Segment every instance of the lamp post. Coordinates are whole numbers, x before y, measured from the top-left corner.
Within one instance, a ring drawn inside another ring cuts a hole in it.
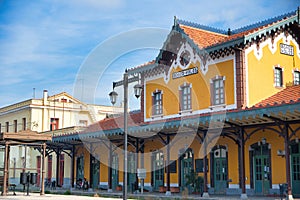
[[[128,127],[128,84],[137,80],[139,80],[134,77],[129,79],[127,70],[126,69],[123,75],[123,81],[117,83],[113,82],[113,88],[114,89],[116,85],[123,85],[124,89],[124,168],[123,187],[123,199],[126,200],[127,198],[127,169],[128,165],[127,158],[128,156],[127,151],[128,135],[127,137]],[[138,84],[134,86],[134,92],[136,97],[139,98],[141,95],[142,89],[142,85]],[[110,99],[113,106],[116,102],[118,94],[114,90],[113,91],[109,93]]]

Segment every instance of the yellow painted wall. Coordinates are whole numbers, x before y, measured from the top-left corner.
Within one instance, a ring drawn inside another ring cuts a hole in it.
[[[218,75],[219,76],[226,76],[225,85],[225,103],[228,105],[234,104],[234,65],[234,59],[229,60],[225,61],[214,64],[208,65],[208,71],[204,76],[200,69],[200,63],[198,62],[195,64],[191,64],[186,68],[193,68],[198,65],[198,74],[188,76],[175,79],[172,79],[172,73],[183,70],[179,67],[171,70],[169,80],[167,84],[162,77],[152,80],[146,81],[146,103],[145,101],[146,109],[146,118],[150,118],[152,115],[152,94],[157,90],[161,90],[163,93],[163,116],[178,114],[179,112],[179,87],[185,83],[192,84],[192,109],[193,111],[205,109],[209,108],[211,106],[210,97],[210,80]]]
[[[250,184],[250,168],[249,151],[249,147],[253,144],[257,143],[257,142],[262,140],[262,138],[266,138],[266,143],[270,144],[271,152],[271,156],[272,178],[272,184],[277,184],[285,182],[286,178],[285,173],[285,158],[280,156],[277,156],[277,150],[284,150],[284,139],[274,132],[269,130],[264,130],[266,131],[260,131],[250,137],[250,139],[246,141],[245,148],[245,158],[246,178],[247,176],[246,184]],[[275,129],[277,129],[276,126]],[[250,129],[249,132],[251,131]]]
[[[249,152],[250,146],[262,140],[262,138],[266,138],[266,142],[270,145],[271,153],[272,183],[273,184],[279,184],[286,181],[285,168],[285,158],[277,155],[277,150],[284,150],[284,141],[283,137],[279,137],[279,135],[273,131],[266,129],[258,131],[247,140],[245,144],[245,168],[246,184],[250,186],[250,163]],[[194,155],[194,165],[195,163],[195,159],[202,159],[203,155],[200,153],[201,145],[200,141],[194,137],[196,135],[191,135],[188,137],[173,137],[170,152],[170,160],[176,160],[177,164],[177,173],[170,173],[171,184],[178,184],[179,168],[179,152],[184,147],[192,148]],[[222,145],[227,147],[228,151],[228,179],[233,180],[229,184],[239,185],[239,170],[238,147],[236,143],[230,139],[225,137],[220,137],[210,143],[208,149],[210,149],[217,145]],[[145,183],[151,183],[151,165],[152,161],[151,156],[153,151],[163,151],[165,162],[167,158],[166,146],[161,143],[160,139],[153,140],[150,140],[145,142],[144,167],[147,171]],[[108,169],[107,165],[108,161],[108,150],[102,151],[105,149],[100,148],[95,151],[98,152],[102,152],[100,160],[101,160],[100,171],[100,182],[108,182]],[[77,155],[84,155],[84,175],[89,181],[89,152],[84,148],[82,147],[77,149]],[[122,149],[118,148],[116,151],[119,156],[119,182],[123,183],[123,162]],[[207,180],[210,185],[211,166],[210,165],[210,155],[208,152],[208,167]],[[300,132],[298,131],[296,136],[291,139],[300,138]],[[294,130],[300,126],[298,125],[293,125],[290,127]],[[167,174],[165,173],[164,179],[165,185],[167,182]],[[247,134],[251,132],[255,129],[246,129]],[[139,168],[141,167],[140,158],[141,158],[139,154]],[[134,150],[129,144],[129,150],[133,151]],[[198,173],[198,175],[203,176],[203,173]],[[279,130],[276,126],[272,128]]]
[[[285,55],[280,53],[280,43],[285,43],[286,37],[281,34],[278,42],[273,45],[277,47],[277,51],[273,54],[270,50],[269,43],[271,43],[271,39],[269,39],[264,43],[260,45],[262,55],[261,59],[258,60],[256,51],[254,49],[249,52],[247,56],[248,80],[248,90],[247,94],[249,98],[248,106],[251,106],[272,95],[278,92],[284,88],[287,83],[293,82],[293,70],[297,68],[300,69],[300,59],[297,55],[296,46],[292,39],[288,44],[294,46],[294,56]],[[274,66],[279,65],[283,68],[283,88],[277,87],[274,86]],[[256,44],[254,44],[254,48],[256,48]]]

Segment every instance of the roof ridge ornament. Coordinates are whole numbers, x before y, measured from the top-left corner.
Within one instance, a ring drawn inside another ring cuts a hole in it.
[[[192,28],[202,29],[204,30],[213,32],[226,35],[228,34],[227,30],[225,30],[221,29],[206,25],[200,24],[194,22],[178,19],[177,20],[177,24],[181,24],[187,26],[194,27]]]
[[[286,18],[292,17],[292,16],[297,14],[297,11],[294,11],[283,14],[273,17],[270,18],[265,20],[259,21],[255,23],[244,26],[236,29],[232,30],[232,33],[235,34],[250,30],[256,28],[257,28],[268,25],[269,24],[279,21],[281,21]],[[299,13],[298,15],[298,21],[299,19]],[[298,9],[299,11],[299,6]]]
[[[300,22],[300,7],[299,5],[297,10],[298,18],[298,25]]]
[[[174,15],[174,26],[177,26],[178,24],[178,23],[176,15]]]

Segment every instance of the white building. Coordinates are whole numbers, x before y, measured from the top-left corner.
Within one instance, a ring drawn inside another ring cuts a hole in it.
[[[52,96],[48,96],[48,91],[44,90],[42,99],[31,99],[0,108],[0,128],[1,132],[18,132],[28,130],[40,132],[47,132],[52,131],[53,133],[58,132],[71,132],[80,131],[89,125],[104,118],[108,115],[122,112],[122,107],[116,107],[106,106],[87,104],[82,102],[65,92],[60,93]],[[38,186],[40,183],[40,178],[41,158],[40,154],[36,149],[24,146],[12,146],[10,150],[10,162],[9,181],[18,185],[20,183],[19,178],[22,171],[38,172]],[[70,185],[70,167],[64,167],[65,166],[70,166],[70,157],[65,155],[62,151],[60,158],[56,160],[56,154],[49,152],[48,169],[46,164],[46,178],[53,180],[57,178],[55,168],[50,166],[56,166],[56,162],[59,161],[64,169],[61,169],[59,175],[60,181],[59,185],[68,186]],[[0,163],[0,169],[2,167]]]

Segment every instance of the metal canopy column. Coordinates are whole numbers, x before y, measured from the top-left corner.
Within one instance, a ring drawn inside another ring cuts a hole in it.
[[[167,145],[167,164],[166,162],[167,166],[166,168],[167,178],[167,184],[166,195],[171,195],[170,188],[170,143],[169,145],[170,141],[170,137],[171,136],[167,135],[167,143],[166,141]]]
[[[288,199],[293,199],[291,187],[291,183],[290,164],[290,157],[289,140],[289,125],[286,123],[284,123],[284,136],[285,152],[286,171],[286,180],[288,188],[287,189]]]
[[[5,149],[4,164],[4,177],[2,191],[3,189],[2,194],[4,196],[8,195],[7,194],[7,182],[8,176],[9,160],[9,147],[8,142],[5,142]]]
[[[72,145],[72,153],[71,164],[72,162],[71,167],[71,187],[73,188],[75,187],[74,183],[74,179],[75,175],[74,176],[75,172],[74,174],[75,170],[75,145]]]
[[[43,152],[42,159],[43,157],[42,164],[42,177],[41,190],[40,195],[45,195],[45,180],[44,182],[45,178],[45,173],[46,173],[45,169],[46,163],[45,165],[46,161],[46,158],[45,160],[46,154],[46,143],[43,143],[42,148],[43,146]]]
[[[207,177],[207,170],[208,172],[207,167],[207,146],[206,137],[207,131],[205,131],[204,134],[204,139],[202,143],[204,146],[204,153],[203,151],[204,155],[203,159],[204,171],[204,178],[203,176],[204,182],[204,186],[203,197],[207,197],[205,198],[209,197],[208,189],[207,184],[208,184]]]
[[[139,138],[136,138],[136,158],[135,156],[136,164],[136,169],[139,168]],[[138,185],[139,181],[137,174],[138,175],[136,171],[136,177],[135,188],[138,189]]]
[[[241,183],[240,183],[242,191],[241,198],[242,199],[248,199],[246,192],[245,179],[245,144],[244,133],[244,129],[241,127],[240,126],[239,133],[239,144],[240,148],[238,149],[240,150],[239,157],[240,169],[240,179]]]
[[[59,180],[60,166],[60,156],[61,150],[59,147],[56,151],[56,185],[58,188]]]
[[[108,174],[108,192],[112,192],[112,142],[109,142],[109,159]]]

